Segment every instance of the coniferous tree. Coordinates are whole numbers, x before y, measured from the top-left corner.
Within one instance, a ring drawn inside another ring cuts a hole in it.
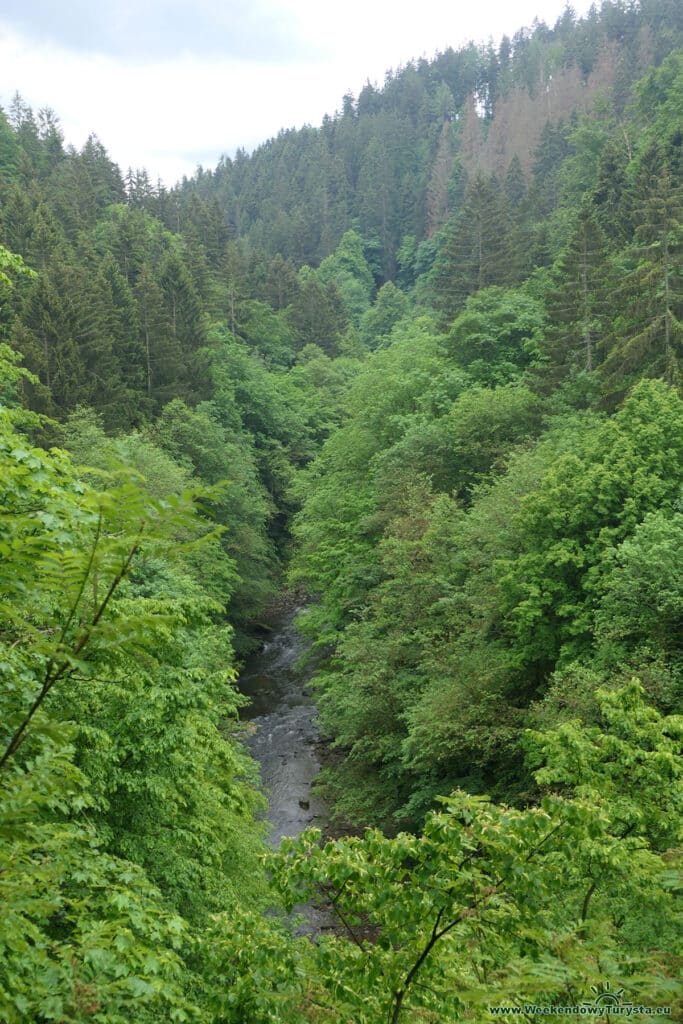
[[[121,273],[113,256],[109,253],[102,262],[101,273],[107,288],[111,303],[110,327],[112,348],[124,390],[120,400],[120,426],[133,426],[149,417],[151,408],[146,391],[146,363],[145,352],[141,343],[141,328],[134,294]]]
[[[105,425],[109,428],[127,426],[126,418],[122,415],[125,392],[120,363],[116,356],[114,345],[117,317],[110,280],[98,264],[81,268],[72,284],[72,313],[74,321],[74,336],[80,352],[88,387],[88,403],[101,411]]]
[[[205,332],[200,301],[186,265],[177,253],[171,252],[166,258],[161,268],[159,282],[164,295],[167,317],[171,332],[178,342],[182,350],[187,356],[203,344]]]
[[[295,300],[299,287],[296,271],[291,261],[285,260],[279,252],[268,264],[264,289],[264,297],[273,308],[278,311],[283,310]]]
[[[543,374],[556,383],[573,371],[593,372],[604,358],[604,341],[607,331],[610,310],[610,275],[607,241],[590,204],[584,203],[580,211],[566,249],[558,261],[553,273],[553,286],[546,298],[548,324],[545,334],[544,350],[549,362]]]
[[[63,144],[64,140],[58,117],[53,109],[49,107],[44,107],[39,110],[37,120],[37,131],[42,150],[40,170],[42,178],[47,179],[65,156]]]
[[[614,246],[622,246],[632,235],[631,197],[626,182],[626,172],[629,156],[625,146],[617,140],[612,139],[607,142],[599,158],[598,165],[597,179],[592,195],[597,218],[603,230]]]
[[[125,197],[123,182],[119,168],[110,158],[104,146],[95,134],[90,134],[79,155],[79,159],[86,171],[92,185],[93,192],[98,210],[102,211],[111,204],[123,202]]]
[[[24,298],[15,330],[14,345],[24,355],[28,366],[45,386],[49,398],[46,411],[64,414],[80,403],[87,403],[90,397],[85,366],[79,346],[70,289],[75,285],[74,269],[63,261],[53,261],[49,272],[40,275],[32,283]]]
[[[510,163],[507,170],[504,182],[504,190],[509,206],[512,211],[517,210],[525,197],[527,189],[519,157],[515,154]]]
[[[15,133],[11,127],[6,114],[0,107],[0,174],[4,183],[12,180],[16,173],[19,154],[19,145]]]
[[[48,267],[53,256],[66,253],[68,246],[64,234],[48,200],[38,183],[34,181],[27,190],[15,185],[8,187],[5,199],[0,209],[0,230],[9,247],[23,256],[29,266],[42,271]]]
[[[568,155],[569,150],[566,126],[561,123],[554,123],[547,121],[543,128],[538,146],[536,150],[533,171],[539,211],[546,215],[553,211],[559,205],[560,193],[558,173],[562,160]]]
[[[17,91],[12,100],[9,111],[9,120],[25,160],[22,174],[26,175],[29,167],[31,173],[36,174],[40,172],[41,156],[41,148],[37,125],[33,110],[23,99]]]
[[[98,218],[99,212],[97,191],[88,166],[73,150],[59,167],[50,184],[51,201],[60,222],[70,243],[76,245],[80,234],[94,228]]]
[[[151,251],[150,233],[144,215],[139,211],[127,206],[119,205],[112,208],[108,225],[107,246],[116,258],[121,272],[129,285],[133,286],[141,269],[145,262],[157,257],[157,253]]]
[[[321,283],[317,275],[308,268],[304,268],[306,272],[301,271],[299,292],[288,310],[288,319],[297,340],[297,348],[303,348],[309,344],[316,344],[331,356],[336,355],[338,343],[347,321],[342,299],[334,282]]]
[[[671,383],[679,381],[683,354],[683,275],[681,264],[683,249],[683,190],[679,181],[673,177],[658,145],[654,143],[644,155],[634,190],[634,214],[637,225],[630,254],[630,268],[619,291],[623,310],[615,321],[614,338],[605,367],[607,378],[614,386],[623,376],[628,381],[634,373],[663,377]]]
[[[178,395],[178,382],[182,372],[182,354],[177,337],[171,329],[164,293],[148,266],[142,265],[133,290],[136,299],[145,372],[145,390],[148,399],[158,402]]]
[[[447,226],[444,242],[439,252],[434,269],[434,284],[436,303],[445,323],[450,323],[461,309],[467,297],[490,285],[503,285],[509,282],[514,271],[513,266],[509,222],[504,194],[497,181],[479,175],[467,186],[463,206]]]
[[[368,142],[359,176],[359,190],[362,196],[360,210],[361,232],[366,236],[378,236],[382,249],[382,259],[383,269],[386,277],[391,277],[394,269],[394,260],[393,255],[398,238],[397,231],[397,221],[398,185],[395,175],[395,167],[390,154],[387,127],[383,131],[379,132]],[[386,126],[385,117],[381,123]]]
[[[243,244],[230,239],[225,246],[218,277],[214,284],[212,300],[212,310],[220,317],[226,320],[234,338],[240,332],[246,313],[246,305],[249,293],[249,274],[247,260]]]

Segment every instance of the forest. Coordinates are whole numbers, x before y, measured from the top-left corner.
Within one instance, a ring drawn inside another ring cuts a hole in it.
[[[499,42],[447,50],[387,72],[315,126],[289,131],[166,189],[143,169],[120,170],[95,134],[79,150],[65,144],[58,115],[48,105],[36,112],[17,94],[0,120],[0,1020],[9,1024],[476,1024],[503,1016],[648,1014],[683,1020],[683,706],[683,10],[677,0],[606,0],[580,19],[568,8],[552,28],[540,21]],[[319,786],[335,815],[332,830],[310,829],[269,852],[258,769],[243,741],[239,668],[260,642],[269,610],[295,592],[309,602],[298,628],[310,639],[317,666],[312,684],[327,755]],[[327,905],[337,926],[318,935],[303,934],[293,909],[310,900]]]

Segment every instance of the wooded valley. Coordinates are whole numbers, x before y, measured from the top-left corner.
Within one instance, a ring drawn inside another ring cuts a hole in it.
[[[33,110],[18,96],[0,116],[0,1017],[6,1024],[190,1024],[444,1024],[541,1013],[606,1013],[617,1002],[683,1020],[681,886],[683,770],[683,12],[677,0],[607,0],[580,20],[569,9],[552,28],[541,22],[493,45],[447,50],[390,72],[315,126],[289,131],[166,189],[141,170],[121,171],[95,135],[79,150],[65,145],[57,113]],[[328,756],[320,784],[338,825],[327,837],[314,828],[268,853],[258,770],[242,741],[238,673],[274,603],[290,592],[308,595],[300,626],[317,655],[313,687]],[[288,913],[309,899],[329,903],[337,927],[317,936],[302,934]]]

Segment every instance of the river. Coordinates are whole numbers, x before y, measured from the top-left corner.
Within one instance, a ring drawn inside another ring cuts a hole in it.
[[[311,824],[321,827],[325,824],[326,809],[323,801],[312,792],[311,785],[321,766],[315,750],[318,737],[315,708],[307,688],[313,669],[300,669],[296,664],[309,647],[294,626],[294,619],[303,609],[290,607],[269,619],[270,632],[262,648],[247,659],[239,680],[239,688],[252,702],[242,710],[241,719],[251,725],[245,741],[261,770],[262,783],[268,800],[267,818],[270,824],[269,845],[275,850],[283,836],[296,836]]]

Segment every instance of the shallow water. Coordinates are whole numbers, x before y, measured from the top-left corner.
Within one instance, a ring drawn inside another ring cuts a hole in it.
[[[277,849],[283,836],[296,836],[310,825],[323,826],[325,819],[325,804],[311,792],[311,784],[320,768],[315,746],[318,736],[315,707],[306,688],[313,669],[301,670],[296,664],[309,647],[294,627],[294,619],[302,608],[290,608],[269,620],[271,631],[262,648],[247,659],[239,680],[239,689],[251,699],[251,704],[242,710],[241,719],[252,726],[245,743],[260,766],[263,786],[269,801],[266,817],[270,824],[269,845]]]
[[[239,680],[239,689],[252,700],[241,712],[242,722],[250,723],[245,742],[260,767],[263,788],[269,801],[265,816],[271,825],[267,843],[275,850],[284,836],[297,836],[306,828],[312,826],[323,827],[326,820],[325,803],[311,792],[311,785],[320,768],[315,745],[318,738],[316,710],[306,687],[314,668],[301,669],[295,664],[308,649],[308,645],[296,630],[293,621],[302,608],[289,608],[270,620],[271,631],[262,648],[247,659]],[[294,912],[303,918],[297,933],[313,936],[332,927],[327,908],[309,904],[296,906]]]

